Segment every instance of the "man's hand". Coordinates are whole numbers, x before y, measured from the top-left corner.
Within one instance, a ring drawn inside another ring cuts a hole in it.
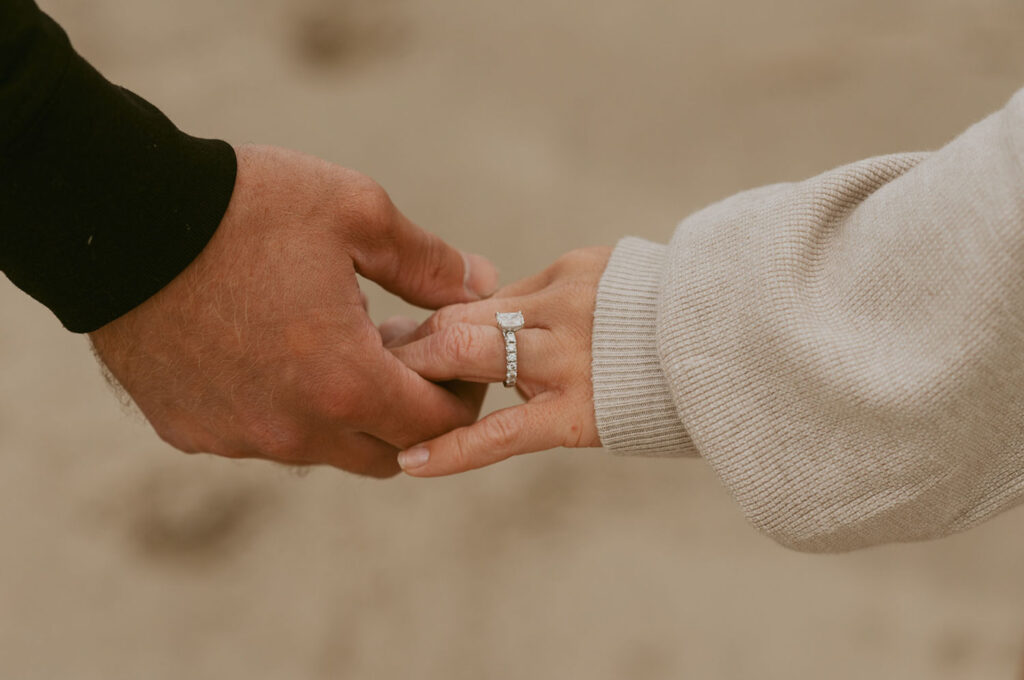
[[[381,477],[397,473],[396,452],[403,448],[476,420],[483,394],[482,386],[454,385],[447,389],[418,376],[383,347],[380,335],[364,310],[356,277],[359,273],[412,303],[429,308],[482,299],[496,288],[497,272],[483,257],[466,256],[411,223],[397,210],[381,187],[361,174],[295,152],[265,147],[238,148],[238,176],[230,204],[217,232],[197,259],[167,286],[141,306],[90,334],[98,355],[165,441],[186,452],[208,452],[231,457],[261,457],[289,463],[325,463],[358,473]]]

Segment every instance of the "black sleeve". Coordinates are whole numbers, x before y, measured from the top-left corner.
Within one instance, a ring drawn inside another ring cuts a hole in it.
[[[226,209],[234,186],[237,162],[232,147],[224,141],[199,139],[182,133],[152,105],[127,90],[108,82],[74,51],[65,33],[30,0],[0,0],[0,268],[14,284],[51,309],[69,331],[92,331],[136,307],[167,284],[196,257],[214,233]]]

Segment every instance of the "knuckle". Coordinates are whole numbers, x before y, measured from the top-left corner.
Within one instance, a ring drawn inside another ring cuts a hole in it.
[[[354,423],[361,422],[368,414],[364,407],[370,400],[352,398],[360,392],[353,389],[353,382],[348,375],[340,375],[338,379],[321,385],[310,393],[306,403],[306,409],[313,420],[337,423]]]
[[[244,446],[236,444],[219,446],[209,451],[209,452],[220,457],[234,459],[241,459],[254,457],[256,455]]]
[[[484,434],[489,446],[501,449],[507,449],[515,443],[522,424],[522,416],[514,410],[500,417],[494,417],[483,420]]]
[[[586,257],[585,252],[579,248],[568,252],[559,257],[558,261],[565,265],[570,266],[585,261]]]
[[[465,470],[472,468],[473,451],[474,449],[471,437],[468,433],[452,437],[450,456],[450,461],[456,470]]]
[[[319,380],[320,386],[316,391],[307,406],[307,418],[312,422],[320,423],[332,428],[361,429],[367,424],[379,419],[382,402],[379,396],[379,378],[369,365],[347,366],[323,371],[323,377]]]
[[[353,208],[363,221],[376,225],[378,229],[386,233],[393,225],[394,206],[386,190],[379,184],[367,176],[354,172],[355,177],[349,180],[349,200]]]
[[[321,352],[304,361],[293,370],[294,377],[288,384],[285,391],[288,401],[293,401],[298,408],[298,417],[305,422],[348,422],[358,400],[353,397],[366,387],[360,381],[360,365],[356,363],[341,365],[331,361]]]
[[[251,448],[257,452],[260,457],[281,461],[292,461],[300,459],[304,448],[304,438],[299,429],[291,423],[262,421],[252,425],[250,434],[251,442]]]
[[[358,172],[342,168],[338,170],[339,174],[329,186],[328,190],[331,197],[325,203],[333,214],[346,226],[346,236],[357,246],[386,248],[396,239],[395,208],[386,190],[370,177]]]
[[[445,329],[461,323],[464,315],[465,308],[465,304],[454,304],[437,310],[427,321],[427,326],[430,333],[439,333]]]
[[[591,246],[571,251],[571,254],[576,256],[576,263],[592,266],[601,263],[609,257],[612,249],[607,246]]]
[[[462,363],[474,357],[479,345],[476,335],[472,326],[460,323],[449,327],[441,334],[442,353],[457,363]]]
[[[422,332],[429,336],[437,333],[442,329],[440,315],[443,310],[439,310],[426,319],[421,326]]]
[[[410,268],[418,288],[425,290],[437,289],[451,280],[450,262],[446,256],[446,247],[440,240],[428,237],[422,241],[415,259],[403,265]]]
[[[562,275],[583,271],[602,270],[610,254],[610,248],[598,246],[573,250],[564,254],[555,261],[550,269],[553,274]]]
[[[166,423],[162,423],[152,422],[151,424],[158,437],[165,443],[177,450],[184,453],[193,454],[209,450],[202,447],[198,441],[193,437],[187,436],[184,432],[185,428],[176,427]]]
[[[552,266],[553,270],[560,273],[572,270],[581,263],[582,257],[579,250],[572,250],[562,255],[556,259]]]

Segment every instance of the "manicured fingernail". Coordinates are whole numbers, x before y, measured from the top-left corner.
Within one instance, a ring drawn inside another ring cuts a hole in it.
[[[398,463],[403,470],[415,469],[425,464],[429,459],[429,450],[423,447],[417,447],[398,453]]]
[[[495,266],[488,260],[480,255],[463,253],[464,265],[464,285],[468,293],[475,297],[486,298],[493,294],[498,289],[499,274]]]

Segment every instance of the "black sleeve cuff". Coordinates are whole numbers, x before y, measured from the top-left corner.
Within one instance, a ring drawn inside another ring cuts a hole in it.
[[[16,285],[51,309],[69,331],[90,332],[127,312],[157,292],[192,262],[215,232],[231,198],[236,172],[235,152],[227,142],[194,138],[181,132],[153,106],[127,90],[110,83],[72,50],[62,30],[42,13],[35,39],[51,43],[4,78],[17,81],[36,76],[36,83],[44,82],[35,71],[66,62],[50,93],[12,138],[0,137],[0,268]],[[67,50],[65,59],[54,58],[53,52]],[[10,98],[4,97],[0,104],[10,106]],[[21,98],[19,105],[27,104],[31,98]],[[2,88],[12,90],[10,80]]]

